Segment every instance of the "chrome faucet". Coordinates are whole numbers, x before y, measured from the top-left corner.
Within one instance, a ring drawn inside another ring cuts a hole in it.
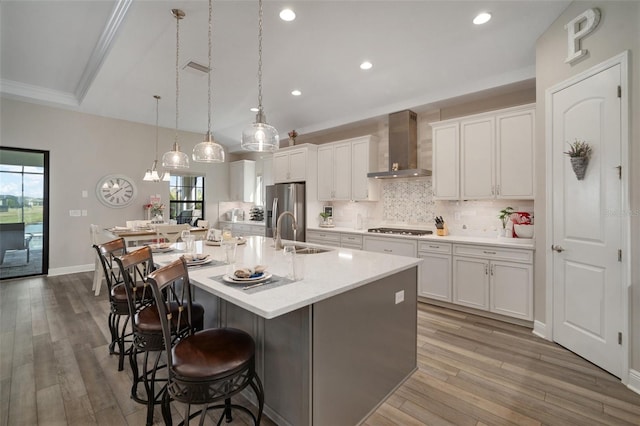
[[[293,213],[289,211],[285,211],[279,215],[277,220],[275,234],[276,235],[275,242],[275,249],[278,250],[283,248],[281,237],[281,222],[284,216],[288,215],[292,217],[293,221],[292,226],[293,230],[297,230],[297,222],[295,217]]]

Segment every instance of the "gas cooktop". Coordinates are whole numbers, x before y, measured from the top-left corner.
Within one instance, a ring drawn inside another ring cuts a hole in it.
[[[433,234],[433,231],[429,230],[404,229],[402,228],[392,228],[383,227],[379,228],[372,228],[368,229],[368,232],[375,233],[391,234],[406,235],[411,235],[415,236],[428,235]]]

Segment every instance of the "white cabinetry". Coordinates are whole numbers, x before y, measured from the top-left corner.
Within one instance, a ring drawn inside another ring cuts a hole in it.
[[[365,236],[363,246],[365,251],[370,251],[389,254],[393,254],[403,256],[416,257],[417,253],[417,241],[413,240],[388,237],[379,237]]]
[[[325,245],[335,247],[340,247],[340,234],[336,232],[327,232],[312,230],[307,230],[306,235],[306,242],[313,244]]]
[[[462,244],[453,244],[453,302],[462,305],[516,318],[527,320],[533,320],[533,251],[529,249],[491,248]]]
[[[532,104],[512,108],[439,122],[431,124],[433,131],[433,182],[435,199],[534,199],[534,142],[535,108]]]
[[[456,200],[460,198],[460,193],[459,148],[459,125],[457,122],[439,126],[433,126],[433,152],[432,183],[434,198],[445,200]]]
[[[274,183],[299,182],[307,180],[308,161],[317,161],[315,157],[315,147],[307,146],[288,149],[282,149],[273,154],[273,173]],[[312,159],[309,151],[313,149],[314,154]]]
[[[232,201],[255,202],[256,189],[255,182],[256,177],[255,172],[255,161],[247,160],[230,162],[229,174],[230,172],[230,198]]]
[[[348,201],[351,197],[351,163],[352,157],[351,148],[351,143],[348,142],[325,144],[318,148],[318,199],[323,201],[332,200],[341,200]]]
[[[229,226],[231,229],[233,236],[250,236],[254,235],[263,236],[265,235],[265,226],[261,224],[238,223],[234,222],[221,222],[223,227]]]
[[[350,234],[344,233],[340,233],[340,246],[343,248],[347,248],[359,250],[363,250],[363,236],[361,235]]]
[[[452,248],[452,244],[448,243],[428,242],[418,242],[418,257],[423,259],[420,270],[418,289],[418,295],[424,297],[450,302],[452,301],[452,259],[451,254]]]
[[[318,149],[318,201],[350,201],[373,200],[377,199],[377,183],[367,178],[367,173],[374,171],[377,155],[377,138],[370,135],[322,145]]]

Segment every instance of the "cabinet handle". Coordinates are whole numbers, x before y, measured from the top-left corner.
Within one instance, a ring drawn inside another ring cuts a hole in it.
[[[491,265],[491,270],[490,268],[491,274],[492,277],[494,275],[494,271],[495,265]]]
[[[392,253],[394,251],[391,249],[383,249],[383,251],[388,253]]]
[[[500,184],[496,185],[496,195],[500,195],[500,185],[498,185]]]
[[[489,254],[494,255],[497,253],[493,251],[483,251],[484,254]]]
[[[485,264],[485,275],[488,275],[488,264]]]
[[[429,245],[429,248],[433,248],[436,249],[440,248],[440,246],[434,245]]]
[[[491,195],[495,195],[495,188],[492,184],[491,191]]]

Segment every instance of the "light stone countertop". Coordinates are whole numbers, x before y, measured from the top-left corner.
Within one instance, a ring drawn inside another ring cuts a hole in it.
[[[290,268],[281,250],[276,251],[273,247],[273,239],[260,236],[247,237],[247,243],[237,247],[236,265],[226,265],[215,267],[193,267],[189,269],[189,277],[194,285],[225,300],[267,319],[273,318],[367,284],[382,278],[419,265],[422,259],[341,248],[324,247],[331,250],[324,253],[295,255],[304,260],[305,268],[303,280],[249,294],[242,289],[243,284],[233,285],[225,285],[211,278],[232,272],[243,266],[252,267],[259,264],[268,266],[267,272],[280,276],[286,276]],[[226,258],[223,249],[218,246],[209,246],[198,240],[196,248],[220,261]],[[161,266],[179,258],[180,254],[169,252],[165,254],[154,254],[154,261]],[[318,247],[312,244],[298,243],[297,245]],[[184,243],[177,243],[180,249]]]
[[[250,225],[265,226],[265,222],[263,221],[253,221],[249,220],[241,221],[231,221],[221,220],[218,222],[226,224],[239,224]]]
[[[352,228],[344,227],[337,227],[327,228],[316,226],[314,227],[307,227],[307,230],[322,232],[331,232],[346,233],[387,238],[395,238],[408,239],[420,241],[432,241],[452,243],[461,243],[482,245],[498,247],[535,249],[535,239],[515,238],[498,238],[452,235],[442,237],[434,234],[423,236],[412,236],[393,234],[389,234],[373,233],[369,232],[365,229],[361,230],[356,230]],[[378,228],[383,226],[374,226]]]

